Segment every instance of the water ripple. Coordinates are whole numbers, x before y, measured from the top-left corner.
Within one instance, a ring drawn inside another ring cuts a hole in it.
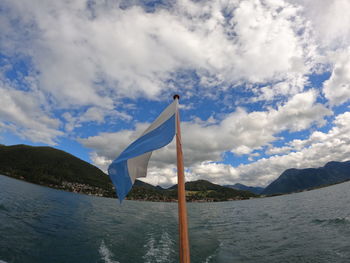
[[[121,206],[115,199],[91,197],[54,190],[0,176],[0,263],[13,262],[40,263],[80,263],[85,262],[112,263],[174,263],[178,261],[177,204],[125,201]],[[201,204],[197,203],[188,204],[190,246],[191,246],[191,263],[228,263],[232,262],[249,263],[311,262],[324,263],[341,263],[350,262],[350,209],[348,202],[350,198],[350,182],[323,189],[277,197],[243,201]]]
[[[99,248],[99,252],[101,256],[101,259],[106,263],[120,263],[117,261],[112,260],[113,254],[108,248],[105,244],[104,240],[103,239]]]
[[[336,217],[338,218],[328,219],[316,219],[312,220],[312,223],[324,225],[345,225],[350,224],[350,217]]]
[[[160,239],[157,240],[154,236],[154,234],[151,234],[147,240],[146,244],[144,246],[145,250],[146,248],[146,253],[143,257],[145,263],[150,263],[155,262],[159,263],[164,262],[171,262],[173,257],[175,254],[174,246],[175,242],[174,241],[166,231],[163,231],[161,235]]]

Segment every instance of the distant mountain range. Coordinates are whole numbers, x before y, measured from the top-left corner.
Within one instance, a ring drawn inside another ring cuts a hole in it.
[[[289,169],[283,172],[278,178],[265,188],[262,194],[265,195],[282,194],[294,192],[325,186],[350,180],[350,160],[345,162],[331,162],[327,163],[324,167],[317,168],[297,169]]]
[[[198,202],[204,201],[209,202],[216,201],[239,200],[247,199],[259,196],[248,191],[237,190],[218,185],[205,180],[196,180],[198,181],[185,182],[186,198],[187,201]],[[132,190],[128,195],[128,199],[135,200],[162,201],[177,201],[177,184],[167,189],[164,189],[158,186],[153,186],[142,181],[136,180]]]
[[[108,176],[96,167],[66,152],[50,147],[37,147],[22,145],[5,146],[0,144],[0,174],[5,175],[54,188],[81,193],[109,197],[115,197],[115,192],[112,184]],[[192,201],[219,201],[243,199],[254,197],[260,194],[269,195],[282,194],[301,191],[314,188],[321,187],[350,180],[350,161],[345,162],[329,162],[323,167],[319,168],[297,169],[289,169],[285,171],[274,181],[264,189],[260,187],[253,187],[240,184],[221,186],[204,180],[200,180],[186,183],[186,190],[187,200]],[[136,180],[132,190],[127,197],[129,199],[157,201],[176,201],[177,197],[177,184],[165,190],[159,186],[155,186]]]
[[[38,184],[58,189],[74,192],[107,197],[115,197],[115,192],[112,184],[108,176],[96,167],[66,152],[50,147],[36,147],[24,145],[16,145],[10,146],[0,145],[0,174],[10,176],[19,179]],[[189,201],[214,201],[237,200],[247,199],[258,196],[250,192],[232,189],[211,183],[203,180],[185,183],[186,193],[186,199]],[[177,201],[177,185],[165,190],[159,186],[154,186],[138,180],[136,180],[134,186],[126,198],[130,200],[165,201]]]
[[[259,195],[260,194],[263,192],[264,188],[262,187],[258,187],[248,186],[238,183],[237,183],[233,185],[225,185],[223,186],[238,190],[250,191],[251,192]]]

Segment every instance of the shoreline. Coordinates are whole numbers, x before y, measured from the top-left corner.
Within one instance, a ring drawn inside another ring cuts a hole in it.
[[[99,197],[117,199],[118,199],[113,189],[113,196],[108,191],[98,187],[87,185],[88,184],[75,183],[64,181],[63,180],[62,185],[46,184],[42,182],[34,182],[27,180],[22,176],[14,176],[2,173],[0,175],[8,177],[17,180],[36,185],[62,191],[83,195]],[[232,198],[224,200],[218,200],[214,198],[202,199],[195,199],[187,198],[190,196],[186,196],[186,202],[193,203],[207,203],[220,202],[235,201],[248,200],[253,199],[260,198],[262,197],[238,198]],[[179,201],[177,199],[169,198],[171,199],[163,198],[132,198],[128,197],[124,200],[133,201],[155,202],[176,203]]]

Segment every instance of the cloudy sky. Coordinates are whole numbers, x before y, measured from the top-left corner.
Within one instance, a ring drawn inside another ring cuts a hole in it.
[[[106,0],[102,1],[82,0],[42,1],[1,0],[0,7],[0,143],[7,145],[22,143],[32,145],[49,145],[67,151],[105,170],[114,158],[146,128],[171,101],[174,93],[180,94],[183,141],[187,180],[206,179],[219,184],[243,183],[248,185],[265,186],[275,179],[287,168],[319,167],[332,160],[341,161],[350,159],[350,18],[350,0],[323,1],[311,0],[195,0]],[[175,144],[154,153],[149,166],[147,182],[166,186],[176,183],[175,156]]]

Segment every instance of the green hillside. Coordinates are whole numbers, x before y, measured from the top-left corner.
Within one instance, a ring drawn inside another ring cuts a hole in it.
[[[327,163],[324,167],[315,168],[297,169],[289,169],[285,171],[274,181],[270,185],[266,187],[262,194],[267,195],[283,194],[295,192],[322,187],[328,186],[334,184],[344,182],[350,180],[350,161],[342,162],[333,162],[335,161]]]
[[[255,197],[259,196],[248,191],[239,190],[233,189],[215,184],[205,180],[196,180],[198,181],[188,182],[184,185],[187,192],[187,196],[194,201],[197,200],[218,201],[233,200],[237,200],[248,199],[252,197]]]
[[[196,180],[198,181],[187,182],[185,183],[186,197],[187,201],[220,201],[235,200],[239,200],[248,199],[253,197],[257,197],[259,196],[248,191],[237,190],[215,184],[205,180]],[[177,184],[168,189],[163,191],[171,197],[176,197],[177,193]]]
[[[10,176],[19,179],[53,188],[74,192],[107,197],[116,197],[112,184],[108,176],[96,167],[66,152],[50,147],[38,147],[23,145],[18,145],[8,146],[0,145],[0,174]],[[192,182],[187,182],[185,186],[186,190],[186,197],[188,201],[214,201],[237,200],[245,199],[258,196],[247,191],[243,191],[232,189],[211,183],[204,180],[199,180]],[[177,185],[167,189],[152,185],[136,180],[134,185],[126,199],[133,200],[160,201],[177,201]]]
[[[93,195],[96,191],[105,196],[112,196],[114,192],[108,176],[96,167],[66,152],[50,147],[36,147],[24,145],[18,145],[8,146],[0,145],[0,173],[6,175],[34,183],[51,187],[85,193],[92,192]]]

